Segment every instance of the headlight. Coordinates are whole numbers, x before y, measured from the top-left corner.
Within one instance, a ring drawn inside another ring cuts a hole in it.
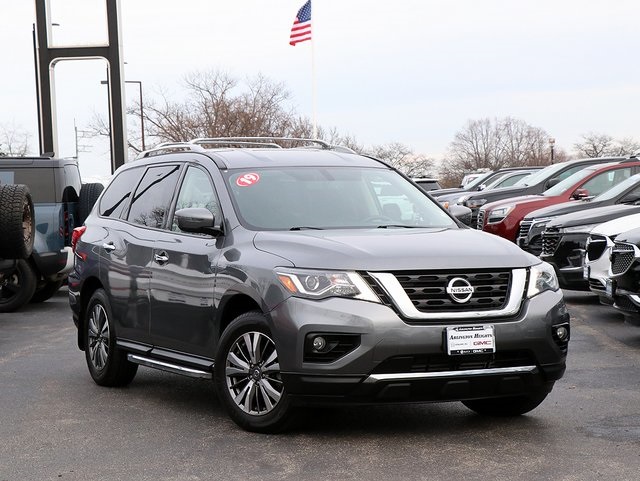
[[[550,290],[555,291],[559,289],[559,285],[556,274],[553,267],[549,264],[543,261],[542,263],[532,266],[530,270],[529,284],[526,297],[531,298],[545,291]]]
[[[487,199],[473,199],[469,200],[465,200],[464,203],[467,207],[474,209],[474,208],[478,208],[485,204],[487,201]]]
[[[563,233],[584,233],[589,234],[593,228],[597,226],[599,224],[589,224],[585,225],[580,225],[562,228],[561,231]]]
[[[545,226],[548,222],[554,218],[555,217],[549,217],[545,218],[533,219],[532,224],[532,229],[539,229]]]
[[[487,223],[496,223],[500,222],[514,209],[514,205],[513,204],[503,207],[491,210],[489,213]]]
[[[343,297],[354,298],[379,303],[380,299],[366,283],[359,274],[352,272],[328,271],[320,271],[301,269],[277,269],[276,273],[280,282],[293,296],[314,299],[323,299],[331,297]]]

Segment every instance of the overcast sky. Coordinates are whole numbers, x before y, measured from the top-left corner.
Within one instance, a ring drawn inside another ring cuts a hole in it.
[[[635,56],[640,49],[640,0],[621,0],[312,0],[318,115],[318,124],[353,136],[366,145],[399,141],[430,157],[441,157],[456,132],[470,119],[513,116],[545,130],[557,140],[556,146],[569,150],[583,133],[594,132],[639,139],[636,120],[640,109],[640,67]],[[311,46],[308,42],[292,47],[287,44],[294,16],[305,0],[121,0],[121,16],[126,79],[142,81],[146,97],[163,88],[179,97],[181,80],[188,72],[219,69],[241,78],[261,73],[276,82],[284,82],[291,93],[293,104],[301,114],[312,116]],[[31,29],[35,18],[33,0],[0,0],[0,123],[30,130],[32,150],[37,151],[37,122]],[[82,130],[96,112],[106,115],[105,64],[99,61],[61,62],[56,68],[61,155],[75,155],[73,122]],[[104,0],[51,0],[56,44],[100,43],[106,39]],[[81,138],[80,165],[84,176],[109,174],[110,168],[105,145]],[[131,103],[138,97],[135,84],[129,84],[127,98]]]

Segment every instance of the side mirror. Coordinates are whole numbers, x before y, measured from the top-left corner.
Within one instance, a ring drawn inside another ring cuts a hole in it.
[[[561,179],[560,179],[556,177],[549,180],[546,185],[548,189],[556,185],[561,182]]]
[[[478,191],[481,191],[485,189],[486,188],[486,184],[480,184],[477,188]]]
[[[584,189],[576,189],[572,195],[571,197],[576,200],[583,199],[590,196],[588,190]]]
[[[179,228],[184,232],[195,233],[201,233],[213,235],[217,235],[221,233],[220,229],[215,227],[215,222],[214,215],[208,210],[204,208],[186,208],[175,211],[174,216]]]
[[[472,210],[465,206],[458,204],[450,204],[448,208],[450,212],[454,217],[465,225],[470,226],[472,222]]]

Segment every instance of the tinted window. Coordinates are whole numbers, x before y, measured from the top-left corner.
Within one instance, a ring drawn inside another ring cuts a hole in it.
[[[14,168],[10,170],[4,170],[0,172],[0,183],[10,183],[23,184],[29,187],[32,197],[34,203],[54,203],[62,200],[56,198],[54,173],[55,169],[52,167],[42,167],[38,168]]]
[[[148,169],[133,196],[128,216],[128,220],[134,223],[156,228],[161,228],[167,215],[175,188],[178,180],[180,167],[176,165],[164,166],[152,167]]]
[[[589,196],[595,196],[600,194],[626,179],[630,177],[631,173],[631,169],[627,167],[628,168],[623,168],[601,173],[588,180],[581,188],[587,190]]]
[[[189,166],[179,192],[175,210],[198,207],[205,208],[211,212],[216,220],[220,220],[220,209],[213,185],[207,173],[201,169]],[[171,227],[173,231],[180,231],[176,221],[174,220]]]
[[[133,190],[136,186],[144,170],[141,168],[135,168],[133,169],[125,170],[117,174],[106,188],[100,201],[99,210],[99,215],[114,218],[121,218],[127,207]]]

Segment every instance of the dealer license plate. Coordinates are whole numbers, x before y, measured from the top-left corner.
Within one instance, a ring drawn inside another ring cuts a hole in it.
[[[584,266],[583,267],[583,277],[585,280],[589,280],[590,274],[590,266],[586,265]]]
[[[605,290],[606,296],[613,298],[615,293],[616,288],[615,284],[613,280],[607,277],[606,281]]]
[[[478,326],[459,326],[446,328],[446,337],[447,353],[450,355],[461,355],[472,354],[493,353],[496,351],[495,344],[495,334],[493,325],[480,325]]]

